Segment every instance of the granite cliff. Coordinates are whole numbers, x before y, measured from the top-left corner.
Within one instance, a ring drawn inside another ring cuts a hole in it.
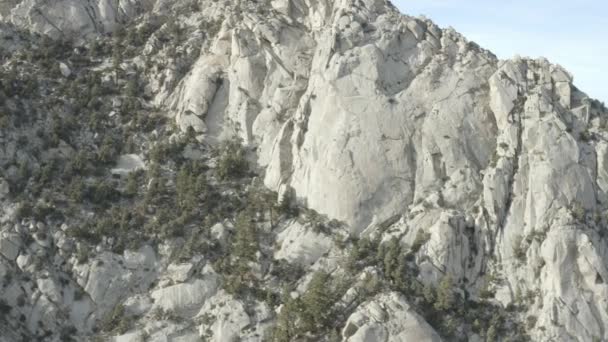
[[[0,198],[2,205],[0,244],[0,341],[32,340],[197,341],[318,341],[600,341],[608,339],[608,243],[608,110],[574,86],[572,74],[544,59],[515,58],[503,61],[451,29],[442,29],[429,20],[403,15],[386,0],[169,1],[165,0],[13,0],[0,4],[0,110],[2,114],[0,137]]]

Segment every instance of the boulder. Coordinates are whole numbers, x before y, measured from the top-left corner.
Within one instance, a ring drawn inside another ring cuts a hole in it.
[[[143,332],[141,331],[132,331],[134,332],[129,332],[115,337],[113,338],[113,342],[144,342],[145,340],[145,336]]]
[[[217,223],[211,227],[210,232],[211,230],[211,236],[215,239],[221,244],[224,245],[227,243],[230,232],[223,223],[219,222]]]
[[[380,295],[360,305],[348,319],[342,333],[343,341],[354,342],[379,341],[413,341],[440,342],[441,338],[426,321],[422,318],[412,309],[403,296],[393,292]]]
[[[315,233],[311,227],[307,227],[294,220],[291,224],[277,236],[277,243],[281,246],[274,256],[275,259],[284,259],[292,263],[297,263],[303,266],[309,266],[319,259],[323,255],[328,252],[331,247],[332,243],[331,237],[321,233]]]
[[[179,264],[170,264],[167,269],[168,276],[172,281],[177,283],[184,282],[188,280],[192,274],[194,270],[194,265],[191,263],[183,263]]]
[[[132,172],[140,170],[145,170],[146,166],[141,156],[134,154],[129,154],[125,155],[121,155],[118,159],[115,167],[111,169],[111,173],[117,175],[126,175]]]
[[[154,300],[154,304],[153,308],[161,308],[166,311],[180,313],[187,312],[191,310],[199,310],[205,301],[216,293],[219,285],[218,281],[218,277],[212,269],[206,268],[201,277],[193,279],[188,282],[173,285],[152,291],[151,296]]]
[[[245,308],[241,302],[236,300],[226,293],[222,291],[204,304],[197,316],[204,317],[206,322],[210,321],[213,323],[205,323],[200,326],[200,334],[210,339],[208,340],[214,342],[229,341],[242,337],[242,332],[244,328],[250,325],[251,321],[245,310]],[[211,336],[207,336],[208,332],[211,332]]]
[[[78,283],[89,296],[92,301],[97,305],[97,308],[102,314],[111,309],[118,303],[127,298],[132,291],[139,291],[148,290],[151,284],[156,278],[156,269],[146,267],[148,260],[154,260],[144,257],[145,252],[141,254],[137,253],[135,258],[127,257],[128,265],[132,268],[127,268],[127,261],[121,256],[107,252],[103,252],[94,258],[90,258],[87,263],[79,265],[75,265],[74,272]],[[145,246],[142,250],[146,250]]]
[[[62,75],[67,78],[68,77],[72,74],[71,70],[69,67],[69,66],[62,62],[59,63],[59,68]]]
[[[0,254],[9,260],[14,261],[17,257],[21,248],[21,237],[17,234],[2,232],[0,235]]]

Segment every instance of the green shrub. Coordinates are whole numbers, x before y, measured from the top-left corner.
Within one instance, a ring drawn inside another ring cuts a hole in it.
[[[246,174],[248,170],[248,163],[246,159],[245,151],[241,144],[240,140],[236,138],[226,141],[220,146],[219,153],[219,158],[217,168],[217,174],[219,178],[225,180],[231,178],[240,178]]]
[[[329,274],[322,271],[318,271],[313,276],[306,291],[298,298],[292,299],[289,294],[292,291],[288,288],[283,291],[283,307],[277,318],[277,325],[272,329],[270,340],[279,342],[296,340],[300,337],[308,335],[326,336],[333,327],[334,322],[336,318],[336,313],[333,308],[335,303],[343,294],[343,290]]]
[[[150,152],[150,158],[152,162],[157,163],[165,162],[168,160],[175,160],[180,158],[184,147],[184,144],[181,142],[171,141],[173,142],[159,142],[153,146]]]
[[[86,192],[86,198],[93,203],[100,205],[106,205],[110,202],[117,200],[119,196],[119,193],[109,181],[103,181],[97,180],[90,186],[89,186]]]
[[[437,295],[436,300],[434,304],[435,309],[441,312],[445,312],[453,309],[455,302],[455,296],[452,289],[452,280],[450,276],[446,274],[442,279],[437,289]]]
[[[80,150],[76,155],[70,162],[70,169],[78,174],[84,174],[90,170],[90,163],[92,159],[87,151]]]
[[[410,286],[411,276],[416,272],[408,263],[408,255],[410,255],[395,236],[387,243],[381,244],[379,247],[376,259],[383,271],[385,277],[388,281],[392,288],[398,291],[407,292]]]
[[[125,192],[124,190],[125,195],[132,197],[137,195],[138,194],[139,184],[139,180],[142,174],[141,172],[132,172],[128,174],[125,187]]]
[[[332,312],[331,309],[335,299],[331,290],[332,285],[330,276],[327,272],[318,271],[313,276],[306,291],[302,296],[302,304],[303,308],[302,321],[303,328],[308,331],[317,331],[327,325],[330,320]]]
[[[354,241],[346,260],[345,268],[353,274],[367,266],[375,262],[376,254],[378,249],[379,241],[373,241],[366,237]]]
[[[257,229],[250,215],[246,210],[239,213],[237,217],[235,226],[236,232],[235,240],[232,248],[233,250],[232,255],[237,259],[237,269],[242,270],[240,273],[246,272],[248,268],[248,263],[256,260],[256,254],[259,250],[259,246]]]
[[[111,136],[107,135],[104,139],[98,151],[97,156],[97,160],[99,163],[106,164],[114,162],[119,151],[118,144]]]
[[[125,315],[125,308],[123,304],[118,304],[109,312],[103,317],[99,324],[101,330],[107,332],[115,332],[119,334],[123,334],[129,330],[132,323],[132,318]]]
[[[79,203],[83,200],[85,195],[86,189],[85,183],[81,177],[74,177],[70,183],[68,187],[68,195],[69,199],[75,203]]]
[[[182,210],[189,212],[194,210],[199,204],[200,198],[206,191],[208,187],[205,176],[200,166],[191,162],[184,165],[178,172],[176,176],[176,206]]]

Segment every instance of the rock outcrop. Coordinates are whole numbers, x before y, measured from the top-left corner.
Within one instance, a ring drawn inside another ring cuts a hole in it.
[[[73,39],[90,38],[96,35],[111,33],[137,15],[151,9],[152,1],[144,0],[121,0],[117,1],[109,0],[64,0],[51,2],[40,0],[10,0],[0,6],[0,19],[20,27],[55,38]]]
[[[9,321],[0,316],[0,330],[42,336],[46,329],[61,334],[55,315],[72,324],[80,336],[90,336],[98,321],[111,322],[116,311],[134,323],[129,331],[105,330],[119,341],[170,340],[262,340],[264,336],[302,337],[288,328],[304,319],[289,308],[319,301],[311,292],[313,274],[321,272],[345,277],[359,265],[374,260],[376,286],[354,283],[331,309],[340,311],[341,325],[333,330],[343,341],[482,340],[497,332],[467,321],[452,329],[431,327],[420,308],[448,283],[449,292],[478,309],[485,303],[511,315],[504,331],[522,330],[535,341],[608,341],[608,246],[605,239],[608,220],[608,111],[574,86],[572,74],[544,59],[517,58],[501,60],[451,29],[441,29],[429,20],[403,15],[386,0],[177,1],[129,0],[46,1],[14,0],[0,4],[0,37],[12,36],[7,52],[24,50],[24,29],[88,46],[122,27],[144,36],[141,49],[122,58],[98,57],[92,70],[102,73],[105,84],[117,84],[120,72],[146,81],[131,91],[148,119],[157,111],[174,122],[178,131],[167,133],[172,147],[162,150],[154,144],[169,130],[158,125],[134,135],[131,150],[116,158],[112,173],[126,177],[144,170],[151,174],[145,190],[197,187],[198,179],[187,179],[185,187],[175,174],[183,159],[207,164],[199,170],[220,169],[222,161],[205,150],[235,136],[248,150],[250,159],[265,186],[278,193],[283,217],[262,205],[268,198],[246,197],[257,212],[248,222],[237,215],[213,218],[213,222],[157,224],[169,210],[136,208],[154,219],[153,230],[144,247],[119,251],[106,229],[99,242],[80,230],[77,236],[60,226],[15,219],[20,208],[10,195],[21,165],[31,163],[40,171],[46,163],[19,150],[15,141],[29,137],[30,144],[43,149],[34,131],[19,136],[7,130],[0,134],[0,160],[7,173],[0,175],[1,224],[0,239],[0,310],[10,305]],[[220,178],[209,181],[220,204],[209,211],[238,207],[244,184],[232,189]],[[289,205],[312,210],[342,223],[303,222],[311,216],[289,213]],[[64,79],[74,79],[82,66],[71,57],[56,65]],[[362,241],[377,245],[380,259],[370,252],[349,253]],[[193,137],[179,156],[166,156],[184,135]],[[113,94],[119,116],[136,109],[120,105],[130,97]],[[95,256],[83,258],[87,246],[79,236],[93,240]],[[170,233],[174,227],[195,232],[189,240]],[[249,253],[247,241],[255,230],[259,250]],[[72,152],[63,139],[49,155]],[[122,120],[130,130],[141,120],[141,116]],[[95,134],[83,130],[81,137],[99,140]],[[6,106],[17,108],[18,96]],[[94,206],[82,206],[83,217]],[[424,293],[424,299],[411,297],[411,293]],[[40,274],[39,269],[61,270]],[[164,183],[157,180],[172,173]],[[25,324],[15,324],[24,315]]]
[[[349,317],[342,333],[344,341],[354,342],[375,341],[410,341],[410,340],[430,342],[440,342],[441,338],[419,315],[410,308],[406,300],[402,297],[395,293],[388,293],[372,299],[369,303],[363,304]]]

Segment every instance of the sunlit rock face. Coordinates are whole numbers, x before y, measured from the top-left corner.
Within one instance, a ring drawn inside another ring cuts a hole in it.
[[[28,29],[55,38],[77,39],[94,37],[99,34],[111,33],[120,26],[125,24],[132,18],[146,10],[151,8],[152,1],[146,0],[67,0],[53,1],[29,0],[9,0],[5,3],[0,5],[0,15],[3,21],[11,23],[19,27]]]
[[[226,21],[216,41],[216,56],[225,56],[212,73],[193,73],[179,94],[189,95],[192,88],[205,99],[198,108],[202,122],[215,123],[204,128],[209,136],[217,136],[228,128],[216,124],[218,116],[239,126],[238,134],[249,144],[257,147],[258,164],[266,171],[265,184],[273,189],[292,188],[298,201],[322,213],[348,223],[352,233],[373,232],[376,225],[398,214],[411,218],[403,223],[404,240],[413,241],[416,229],[431,229],[431,241],[421,252],[431,258],[421,264],[428,279],[438,279],[443,269],[467,281],[472,293],[480,287],[491,258],[501,267],[506,280],[497,287],[497,299],[505,305],[515,300],[516,293],[538,293],[529,313],[538,317],[536,336],[541,339],[567,336],[584,340],[604,335],[606,287],[594,279],[605,279],[605,242],[597,235],[604,221],[573,219],[572,209],[582,207],[584,213],[603,213],[606,209],[605,150],[603,124],[607,118],[572,83],[572,75],[545,60],[514,59],[503,62],[452,30],[441,30],[430,21],[403,16],[382,1],[368,1],[356,4],[350,1],[320,2],[307,6],[299,2],[273,2],[276,13],[263,21],[252,15],[239,22]],[[514,257],[514,245],[520,241],[528,259],[524,266]],[[222,85],[208,87],[210,75]],[[192,83],[192,77],[204,79]],[[200,60],[211,60],[206,54]]]
[[[84,44],[128,25],[141,25],[154,16],[173,15],[190,33],[181,42],[164,42],[155,34],[145,42],[143,52],[128,62],[142,69],[146,62],[162,60],[165,66],[143,72],[149,103],[169,117],[181,133],[194,134],[200,145],[211,146],[237,135],[252,152],[252,159],[265,186],[280,193],[292,193],[298,204],[345,223],[352,237],[376,237],[385,244],[395,237],[402,246],[420,245],[413,255],[418,282],[435,285],[449,273],[461,292],[476,300],[488,287],[496,294],[490,301],[503,307],[523,305],[519,318],[534,340],[592,341],[608,339],[608,279],[606,233],[608,202],[608,139],[606,110],[575,87],[572,74],[542,58],[500,60],[453,30],[439,28],[429,20],[402,15],[387,1],[381,0],[201,1],[195,11],[181,2],[158,1],[62,0],[55,1],[15,0],[0,3],[0,38],[22,29]],[[235,337],[235,330],[254,341],[274,320],[274,309],[260,303],[249,307],[220,288],[222,280],[201,256],[178,265],[168,258],[173,245],[168,243],[159,250],[149,248],[121,255],[104,251],[84,265],[69,264],[74,277],[62,294],[53,275],[23,288],[13,279],[0,294],[11,305],[20,294],[34,298],[27,324],[35,334],[40,321],[54,329],[53,316],[67,311],[76,328],[85,331],[122,299],[143,320],[137,331],[122,336],[124,340],[169,334],[184,339],[206,336],[218,341]],[[410,308],[411,300],[391,291],[373,296],[348,312],[346,326],[339,331],[344,341],[440,340],[440,335]],[[342,270],[334,237],[292,220],[280,223],[265,254],[303,267],[305,276],[319,269]],[[45,241],[22,242],[18,225],[6,225],[0,236],[0,274],[8,269],[35,270],[39,251],[53,250]],[[150,310],[170,310],[196,323],[196,329],[173,325],[158,328]],[[148,168],[148,159],[129,153],[116,162],[117,175]],[[18,153],[16,138],[7,133],[0,155],[2,161]],[[55,233],[53,242],[69,260],[73,241]],[[224,245],[234,227],[221,224],[212,231]],[[270,281],[263,276],[269,265],[255,267],[260,282]],[[9,193],[0,177],[0,201]],[[204,321],[206,312],[222,317],[216,321]],[[78,285],[88,294],[75,300]],[[7,208],[1,222],[9,222],[11,214]],[[60,70],[67,79],[72,71],[66,66]],[[16,38],[8,48],[19,48]]]

